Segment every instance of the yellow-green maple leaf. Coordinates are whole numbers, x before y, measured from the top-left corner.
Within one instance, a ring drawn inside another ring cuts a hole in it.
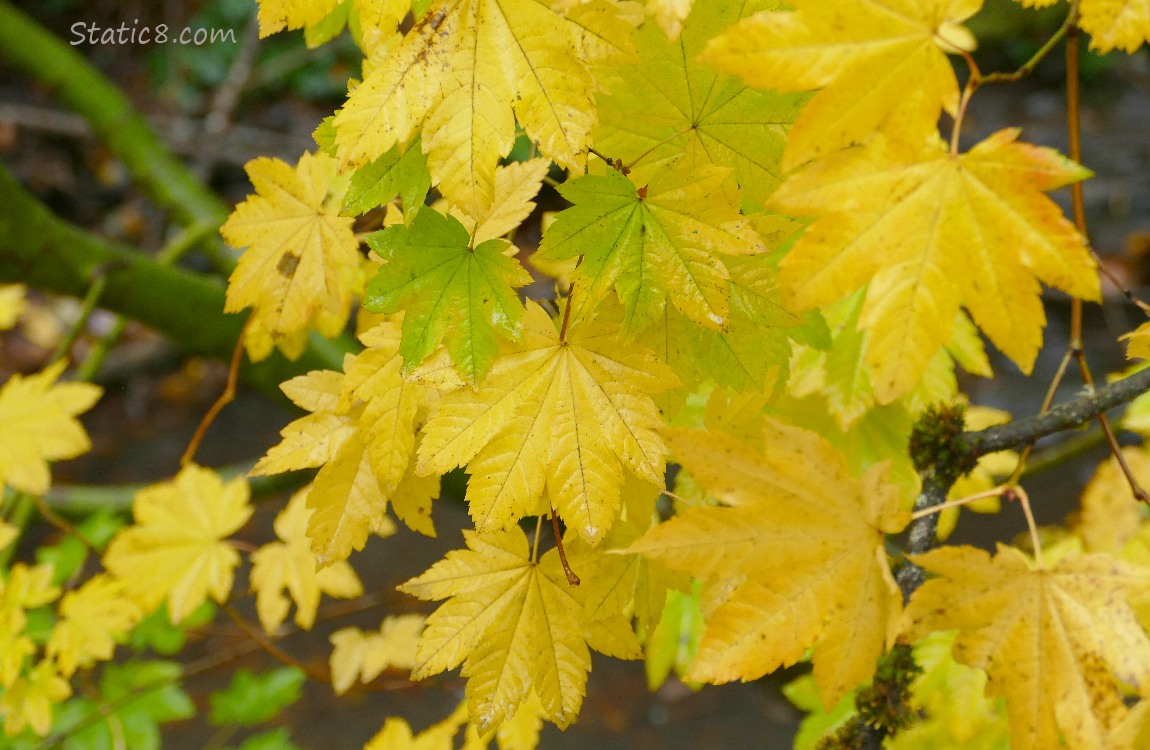
[[[819,90],[796,121],[788,141],[783,166],[789,170],[811,159],[866,140],[876,128],[893,129],[915,141],[935,132],[941,109],[954,113],[958,103],[958,84],[945,52],[972,46],[969,34],[959,24],[980,9],[983,0],[835,0],[788,0],[788,10],[767,11],[741,21],[712,41],[702,59],[754,86],[785,91]]]
[[[341,332],[349,316],[351,296],[359,270],[360,257],[351,218],[338,216],[346,184],[337,183],[336,160],[324,154],[303,154],[295,168],[277,159],[261,157],[245,165],[256,192],[236,208],[220,230],[225,240],[233,246],[246,248],[230,277],[225,300],[225,312],[238,312],[251,306],[258,321],[273,339],[290,337],[315,324],[328,337]]]
[[[122,582],[104,574],[97,574],[83,584],[80,588],[65,594],[58,607],[58,619],[46,646],[46,655],[54,660],[59,673],[67,679],[79,668],[86,668],[98,661],[111,659],[115,644],[124,640],[128,632],[142,618],[142,612],[136,603],[124,595]]]
[[[1147,587],[1147,573],[1102,554],[1067,557],[1048,569],[1034,568],[1021,552],[1001,545],[996,555],[968,547],[947,547],[914,557],[915,562],[936,575],[915,592],[905,612],[914,639],[937,630],[960,630],[953,648],[956,661],[988,671],[990,696],[1004,695],[1010,720],[1012,746],[1017,750],[1043,750],[1059,746],[1061,737],[1070,748],[1102,748],[1109,732],[1126,713],[1120,684],[1131,687],[1144,697],[1150,689],[1150,639],[1139,624],[1128,601]]]
[[[7,688],[14,684],[25,665],[25,658],[35,654],[36,646],[25,631],[27,623],[27,610],[41,607],[55,600],[60,594],[60,589],[52,583],[53,569],[51,565],[39,565],[30,567],[22,563],[16,563],[8,570],[6,579],[0,578],[0,687]]]
[[[749,255],[766,251],[752,225],[738,213],[737,194],[728,169],[705,163],[697,153],[657,170],[646,185],[638,185],[615,169],[604,175],[588,175],[563,183],[559,192],[576,205],[560,213],[545,234],[537,255],[547,261],[583,256],[574,274],[573,315],[576,320],[590,313],[614,288],[627,309],[622,328],[628,336],[648,328],[669,301],[696,324],[716,330],[726,330],[730,311],[727,270],[716,254]]]
[[[425,132],[422,142],[434,182],[451,201],[475,216],[492,201],[497,161],[512,149],[516,120],[547,156],[567,167],[581,167],[594,121],[593,81],[583,57],[582,27],[537,0],[436,0],[403,39],[352,93],[335,120],[336,144],[342,165],[360,165],[381,155],[397,143],[408,143],[419,127]]]
[[[532,561],[528,539],[518,527],[487,535],[464,531],[468,549],[453,551],[423,574],[399,586],[400,590],[426,600],[448,599],[429,617],[417,651],[413,679],[419,679],[463,665],[462,673],[468,680],[466,691],[471,722],[484,732],[512,716],[533,690],[538,694],[546,718],[565,728],[579,713],[591,664],[584,632],[583,609],[575,598],[560,566],[557,550],[551,550],[537,563]]]
[[[763,202],[781,180],[780,163],[788,132],[807,95],[758,90],[697,60],[709,39],[739,19],[772,2],[746,3],[705,2],[695,7],[679,38],[670,42],[661,30],[648,22],[635,34],[639,60],[612,65],[601,73],[609,93],[598,98],[600,123],[595,132],[596,149],[631,166],[633,182],[645,184],[656,170],[690,151],[701,151],[715,164],[733,169],[743,192]],[[684,9],[680,0],[672,0],[677,6],[665,8],[669,12],[690,10],[689,2]],[[675,17],[659,14],[660,23]]]
[[[364,293],[364,307],[375,313],[404,313],[400,349],[407,371],[415,367],[444,342],[461,373],[474,385],[485,375],[498,349],[495,332],[508,339],[517,340],[521,326],[522,307],[514,288],[531,283],[531,277],[516,259],[506,256],[507,242],[496,238],[475,245],[461,222],[427,207],[419,212],[411,226],[395,225],[371,235],[367,241],[384,262]]]
[[[816,215],[816,220],[783,260],[779,284],[793,292],[793,303],[802,309],[825,305],[869,283],[859,326],[868,330],[866,359],[879,403],[887,403],[913,388],[934,355],[952,336],[952,325],[961,304],[996,346],[1028,373],[1040,346],[1045,318],[1039,292],[1039,280],[1084,299],[1098,299],[1099,285],[1095,265],[1079,234],[1043,192],[1083,179],[1091,173],[1050,149],[1017,142],[1018,130],[1002,130],[960,155],[951,155],[938,139],[921,147],[897,147],[883,140],[826,158],[787,181],[772,198],[773,206],[796,215]]]
[[[713,606],[688,679],[720,683],[752,679],[799,660],[813,646],[814,673],[824,705],[831,708],[850,688],[872,677],[876,659],[893,639],[902,600],[890,572],[884,546],[884,533],[897,533],[908,520],[898,510],[898,493],[884,481],[885,466],[875,466],[858,480],[849,473],[845,459],[817,434],[765,419],[765,455],[720,432],[670,429],[664,433],[671,451],[710,494],[734,507],[693,508],[650,531],[628,548],[707,581]]]
[[[562,518],[588,542],[598,544],[614,523],[620,508],[619,494],[625,468],[647,482],[662,487],[664,467],[663,444],[654,431],[662,422],[649,394],[675,386],[674,376],[644,347],[619,341],[616,319],[602,319],[571,326],[564,340],[541,306],[528,302],[522,339],[497,358],[479,389],[461,388],[442,397],[425,426],[418,467],[419,474],[442,474],[464,464],[471,475],[466,494],[471,515],[479,531],[495,531],[536,512],[545,488]]]
[[[333,646],[330,662],[333,689],[338,694],[345,693],[356,681],[368,683],[388,668],[409,669],[415,667],[415,655],[420,635],[424,626],[425,618],[421,615],[386,616],[377,632],[367,633],[357,628],[344,628],[332,634],[330,640]]]
[[[122,531],[113,539],[104,555],[104,566],[123,583],[125,592],[150,612],[167,599],[172,622],[179,622],[210,596],[218,602],[224,602],[231,593],[234,571],[240,560],[239,553],[225,539],[240,529],[252,515],[247,482],[241,477],[225,483],[213,470],[189,464],[172,480],[147,487],[136,494],[133,506],[134,525]]]
[[[42,494],[48,490],[50,483],[49,461],[74,457],[85,453],[90,447],[88,436],[76,417],[93,406],[103,392],[100,387],[85,383],[56,383],[67,363],[60,361],[30,376],[14,375],[0,390],[0,484],[31,494]]]
[[[339,598],[352,598],[362,595],[363,588],[353,569],[346,561],[337,561],[319,570],[307,535],[308,521],[313,511],[306,504],[306,492],[296,492],[272,525],[280,541],[265,544],[252,554],[251,586],[256,592],[256,607],[261,624],[268,633],[273,633],[287,616],[292,600],[296,605],[295,623],[302,629],[311,630],[322,593]]]

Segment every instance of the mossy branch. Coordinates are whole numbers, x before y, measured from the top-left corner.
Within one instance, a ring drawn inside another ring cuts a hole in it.
[[[931,508],[946,502],[950,490],[957,478],[971,469],[980,457],[1003,450],[1020,448],[1044,437],[1083,426],[1108,410],[1127,403],[1150,390],[1150,367],[1081,397],[1056,406],[1043,413],[981,430],[965,432],[954,428],[956,417],[960,426],[962,410],[948,407],[929,411],[916,426],[912,442],[912,459],[920,472],[922,487],[915,503],[915,511]],[[911,554],[923,553],[936,546],[937,512],[913,520],[906,531],[906,553]],[[878,750],[890,732],[890,724],[878,724],[864,720],[861,713],[852,724],[849,747]],[[897,570],[896,579],[905,601],[924,583],[924,570],[907,559]],[[909,682],[901,677],[877,674],[874,688],[883,694],[904,695]]]
[[[74,47],[53,35],[8,2],[0,0],[0,57],[47,88],[64,103],[86,119],[97,136],[125,166],[148,196],[159,205],[172,211],[176,219],[185,226],[206,223],[221,226],[228,213],[228,207],[170,152],[118,88],[83,58]],[[226,267],[231,260],[217,259]]]
[[[27,193],[4,168],[0,168],[0,282],[22,282],[39,289],[83,298],[98,275],[103,278],[104,287],[97,305],[138,321],[165,335],[184,351],[220,359],[230,358],[245,319],[241,315],[224,315],[224,287],[215,279],[161,264],[130,247],[89,234],[61,220]],[[257,364],[246,363],[240,374],[247,382],[267,392],[279,395],[278,385],[286,379],[313,369],[341,369],[344,352],[353,348],[349,340],[329,342],[316,335],[301,358],[293,363],[276,354]]]

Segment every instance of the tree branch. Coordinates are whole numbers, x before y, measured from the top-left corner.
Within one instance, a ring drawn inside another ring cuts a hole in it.
[[[83,298],[97,276],[101,274],[106,285],[98,300],[99,307],[130,317],[160,332],[186,351],[225,360],[230,357],[244,322],[244,315],[224,315],[224,287],[217,281],[189,271],[163,265],[125,245],[118,244],[83,231],[59,219],[18,185],[9,173],[0,166],[0,282],[23,282],[39,289]],[[354,348],[349,338],[330,342],[314,334],[308,348],[294,363],[275,353],[258,364],[246,363],[240,372],[245,381],[279,397],[280,382],[313,369],[341,369],[344,352]]]
[[[95,133],[136,179],[143,190],[159,205],[171,210],[181,224],[185,226],[203,222],[221,225],[228,213],[227,206],[198,180],[184,164],[173,156],[119,89],[86,61],[75,49],[43,28],[8,2],[0,0],[0,55],[15,67],[42,84],[88,121]],[[225,258],[224,265],[235,262]]]
[[[944,503],[955,480],[976,463],[978,458],[998,451],[1022,447],[1040,438],[1082,426],[1112,408],[1129,402],[1150,389],[1150,368],[1146,368],[1097,390],[1093,393],[1056,406],[1044,413],[974,432],[949,432],[945,423],[961,413],[946,410],[929,412],[915,428],[916,436],[928,435],[912,442],[930,455],[913,455],[922,480],[922,488],[915,502],[915,511],[931,508]],[[913,520],[907,530],[906,554],[916,554],[925,552],[937,545],[936,532],[939,514],[935,513]],[[893,734],[888,726],[866,721],[861,710],[854,721],[851,747],[861,750],[879,750],[887,736]],[[909,601],[913,593],[924,583],[924,571],[907,558],[897,571],[895,577],[905,601]],[[910,683],[896,674],[892,675],[876,674],[872,692],[900,697]]]

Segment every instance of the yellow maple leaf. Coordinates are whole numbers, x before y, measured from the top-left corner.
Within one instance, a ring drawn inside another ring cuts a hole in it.
[[[874,467],[857,480],[849,473],[845,459],[819,435],[766,418],[764,454],[721,432],[676,429],[663,432],[672,453],[713,496],[733,507],[694,507],[649,531],[626,551],[639,553],[707,581],[705,595],[713,606],[688,679],[718,683],[755,679],[779,667],[795,663],[813,646],[814,675],[824,704],[829,711],[848,690],[872,676],[876,659],[893,639],[902,600],[890,571],[884,547],[884,533],[896,533],[907,523],[906,514],[898,512],[898,492],[885,481],[885,464]]]
[[[222,603],[231,593],[234,571],[240,560],[238,551],[224,539],[244,526],[252,513],[247,482],[241,477],[225,483],[213,470],[189,464],[173,480],[148,487],[137,492],[133,508],[134,525],[122,531],[111,541],[104,555],[104,566],[122,582],[126,593],[149,612],[167,599],[171,620],[178,623],[209,596]]]
[[[1044,750],[1058,746],[1062,737],[1070,748],[1102,748],[1108,733],[1126,713],[1121,685],[1129,686],[1145,697],[1150,688],[1150,639],[1139,624],[1128,601],[1146,588],[1149,574],[1105,555],[1066,557],[1048,569],[1035,568],[1018,549],[1000,546],[996,555],[968,547],[947,547],[914,557],[915,562],[940,577],[926,582],[913,596],[906,610],[910,638],[918,638],[937,630],[960,630],[952,651],[958,662],[986,670],[989,676],[988,694],[1004,696],[1010,721],[1012,747],[1018,750]]]
[[[677,383],[670,371],[643,346],[621,343],[614,320],[597,320],[571,326],[564,341],[550,318],[538,305],[528,301],[521,341],[507,346],[477,390],[461,387],[441,398],[425,426],[417,470],[419,474],[442,474],[464,464],[471,475],[467,491],[470,513],[479,531],[495,531],[536,512],[545,488],[562,518],[592,545],[600,543],[619,513],[619,492],[625,468],[650,484],[662,487],[664,466],[663,445],[654,431],[662,422],[649,394],[670,388]]]
[[[378,632],[367,633],[355,627],[341,629],[331,635],[330,640],[333,646],[330,662],[333,689],[338,694],[344,693],[357,681],[368,683],[388,668],[409,669],[414,668],[416,649],[426,619],[421,615],[411,614],[385,617]]]
[[[328,155],[304,153],[295,168],[278,159],[262,157],[249,162],[245,167],[257,192],[238,205],[220,230],[226,242],[238,248],[247,247],[230,277],[225,300],[225,312],[239,312],[251,306],[261,327],[272,339],[291,338],[314,324],[329,338],[342,330],[349,317],[352,292],[359,273],[360,255],[352,226],[354,219],[338,216],[345,187],[337,184],[336,161]]]
[[[1071,529],[1081,540],[1086,552],[1100,552],[1119,553],[1126,544],[1137,535],[1144,516],[1142,503],[1133,497],[1129,481],[1113,456],[1101,463],[1083,491],[1080,500],[1080,510]],[[1140,486],[1150,485],[1150,455],[1142,447],[1124,446],[1121,452],[1127,467]]]
[[[887,403],[913,388],[934,355],[952,336],[952,325],[961,304],[995,345],[1028,373],[1041,344],[1044,319],[1039,280],[1083,299],[1098,299],[1100,291],[1095,265],[1078,232],[1043,192],[1083,179],[1091,173],[1049,149],[1017,142],[1018,130],[1010,129],[995,133],[963,155],[951,155],[937,138],[921,147],[899,147],[880,139],[868,146],[830,156],[786,181],[773,198],[774,207],[793,214],[818,217],[783,260],[779,284],[793,291],[793,302],[804,309],[824,305],[869,284],[859,323],[869,334],[866,357],[878,402]]]
[[[30,376],[14,375],[0,390],[0,484],[31,494],[43,494],[50,486],[49,461],[75,457],[84,453],[91,447],[85,429],[75,417],[93,406],[103,393],[100,387],[85,383],[56,383],[67,363],[59,361]]]
[[[470,214],[463,208],[451,207],[447,212],[459,220],[471,235],[471,246],[475,247],[488,240],[502,237],[518,227],[529,215],[536,205],[534,200],[551,165],[548,159],[533,159],[523,162],[515,162],[498,167],[495,172],[492,202],[475,215]]]
[[[1145,42],[1150,39],[1150,3],[1145,0],[1082,0],[1079,21],[1081,28],[1091,35],[1091,48],[1102,53],[1118,48],[1132,54]]]
[[[278,473],[302,468],[321,467],[309,490],[307,504],[315,511],[308,523],[308,537],[322,565],[347,558],[353,549],[361,549],[372,531],[386,537],[395,530],[385,511],[390,499],[399,518],[421,533],[435,535],[430,516],[431,499],[438,494],[438,477],[414,476],[415,422],[434,394],[424,385],[404,380],[399,350],[400,330],[398,322],[385,320],[360,336],[368,348],[357,356],[345,359],[346,374],[329,371],[315,371],[283,383],[282,390],[299,406],[313,412],[282,429],[283,441],[268,451],[252,470],[253,475]]]
[[[60,589],[52,583],[52,565],[39,565],[30,567],[22,563],[15,563],[7,573],[7,580],[0,579],[0,687],[7,688],[14,684],[23,669],[26,657],[33,655],[36,651],[36,646],[25,631],[27,620],[26,611],[43,606],[55,600],[60,595]]]
[[[782,167],[786,170],[849,145],[864,142],[876,128],[892,128],[914,142],[935,132],[942,108],[954,115],[958,102],[958,84],[945,52],[974,46],[971,36],[960,24],[980,8],[983,0],[937,0],[925,3],[902,0],[789,0],[787,11],[767,11],[741,21],[711,42],[702,59],[756,87],[787,91],[818,90],[795,123],[788,141]]]
[[[419,679],[463,665],[462,674],[468,678],[466,692],[471,721],[482,733],[494,727],[516,712],[533,690],[538,694],[545,717],[564,728],[578,716],[591,660],[584,634],[583,609],[574,597],[560,565],[557,550],[548,551],[537,564],[532,559],[527,537],[515,526],[505,531],[484,535],[464,530],[468,549],[452,551],[423,574],[400,585],[400,590],[425,600],[448,599],[428,619],[417,652],[413,679]]]
[[[430,6],[404,38],[350,95],[347,103],[335,118],[336,144],[342,165],[358,166],[380,156],[397,143],[408,143],[419,127],[424,131],[423,144],[432,178],[450,201],[475,217],[493,201],[495,166],[514,144],[516,120],[546,156],[567,167],[582,167],[594,119],[593,80],[587,67],[580,18],[560,15],[536,0],[438,0]]]
[[[4,715],[5,733],[10,736],[18,735],[27,725],[40,736],[46,736],[52,725],[52,706],[62,702],[71,695],[71,688],[68,682],[60,677],[51,661],[46,659],[37,664],[29,674],[19,676],[0,696],[0,714]]]
[[[65,594],[58,607],[58,619],[46,644],[46,655],[54,660],[61,676],[68,678],[79,668],[86,668],[99,661],[112,659],[115,644],[124,640],[128,632],[144,616],[138,605],[123,594],[123,583],[105,574],[97,574],[83,584],[80,588]]]
[[[311,630],[322,593],[339,598],[352,598],[363,594],[362,584],[347,561],[337,561],[319,571],[306,531],[312,511],[306,504],[307,492],[301,491],[294,494],[272,525],[280,541],[264,545],[252,554],[251,584],[257,595],[256,606],[260,621],[266,632],[273,633],[285,619],[290,608],[289,597],[296,605],[295,623],[302,629]]]

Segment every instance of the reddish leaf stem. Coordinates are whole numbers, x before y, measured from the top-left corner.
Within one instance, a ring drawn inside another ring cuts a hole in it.
[[[180,466],[184,467],[191,463],[208,429],[221,410],[235,398],[240,365],[242,360],[244,339],[252,318],[250,314],[236,341],[230,363],[227,382],[224,390],[206,413],[180,459]]]
[[[557,514],[553,507],[551,510],[551,519],[558,552],[569,585],[573,587],[577,587],[581,584],[581,580],[574,572],[570,566],[566,556]]]

